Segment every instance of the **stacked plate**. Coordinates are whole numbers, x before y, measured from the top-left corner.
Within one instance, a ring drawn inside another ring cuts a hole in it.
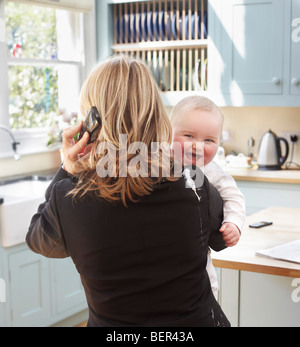
[[[117,15],[115,19],[115,26],[116,40],[118,44],[129,43],[134,43],[144,41],[156,41],[177,40],[200,39],[202,38],[201,31],[201,12],[195,13],[191,16],[191,26],[190,23],[190,19],[189,15],[184,16],[180,15],[177,19],[177,11],[171,16],[170,11],[163,11],[154,11],[139,13]],[[204,15],[204,38],[207,39],[207,13],[205,10]],[[196,26],[198,33],[196,38],[195,30]],[[185,26],[185,37],[183,37],[184,28]],[[190,26],[191,28],[191,34],[190,31]]]
[[[201,60],[196,61],[193,59],[191,63],[191,66],[187,65],[185,69],[185,74],[181,65],[179,68],[178,74],[177,72],[177,66],[168,58],[167,60],[163,55],[161,58],[158,56],[146,62],[150,69],[158,85],[162,91],[179,90],[183,90],[200,91],[206,89],[207,73],[207,57],[201,64]],[[176,87],[179,85],[179,88]]]

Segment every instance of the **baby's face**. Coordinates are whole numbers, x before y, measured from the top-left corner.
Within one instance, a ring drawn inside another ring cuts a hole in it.
[[[199,110],[189,110],[177,116],[173,123],[173,138],[172,140],[175,157],[181,153],[183,165],[195,165],[199,167],[203,167],[212,161],[217,152],[222,131],[222,123],[221,116],[212,112]]]

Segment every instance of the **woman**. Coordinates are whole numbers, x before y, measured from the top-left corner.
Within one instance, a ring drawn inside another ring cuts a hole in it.
[[[64,132],[64,147],[65,161],[46,193],[46,202],[40,206],[37,214],[33,217],[27,237],[27,243],[32,250],[47,257],[58,258],[71,257],[80,275],[85,290],[89,308],[89,327],[128,326],[229,326],[228,321],[213,296],[206,270],[208,245],[218,251],[226,247],[219,231],[222,220],[222,200],[205,178],[203,187],[195,191],[186,188],[184,177],[176,178],[171,170],[168,178],[160,175],[170,164],[153,143],[170,143],[172,132],[170,123],[163,106],[156,84],[144,63],[125,57],[115,57],[107,60],[94,70],[82,88],[81,99],[81,112],[86,115],[93,106],[97,109],[101,118],[102,126],[95,143],[88,146],[90,152],[78,161],[78,155],[87,144],[89,136],[85,135],[75,146],[73,137],[81,128],[81,124]],[[134,143],[144,144],[135,151],[128,148]],[[138,156],[149,162],[147,168],[141,161],[134,161]],[[157,157],[150,154],[150,148],[156,148]],[[150,167],[155,169],[156,175],[151,172]],[[123,164],[128,164],[126,173]],[[141,173],[137,178],[134,171]],[[145,155],[144,147],[149,149]]]

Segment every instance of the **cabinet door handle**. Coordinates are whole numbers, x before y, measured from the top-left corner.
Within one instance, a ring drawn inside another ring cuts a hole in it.
[[[298,78],[292,78],[291,83],[293,86],[299,86],[300,84],[300,79]]]
[[[280,85],[281,81],[280,78],[276,77],[273,77],[272,82],[274,85]]]

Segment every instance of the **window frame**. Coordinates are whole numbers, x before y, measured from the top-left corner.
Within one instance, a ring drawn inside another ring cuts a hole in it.
[[[94,4],[93,10],[87,13],[83,13],[83,31],[84,59],[80,62],[72,61],[39,59],[9,58],[7,54],[5,35],[5,25],[4,4],[6,0],[0,0],[0,53],[2,69],[1,74],[4,75],[0,80],[0,108],[0,124],[9,127],[9,92],[8,71],[9,65],[44,66],[42,65],[53,66],[71,65],[79,67],[80,83],[81,85],[97,62],[96,31],[96,0],[93,0]],[[47,140],[48,128],[25,128],[18,130],[12,130],[14,137],[22,143],[18,148],[18,152],[22,155],[32,154],[52,151],[55,149],[47,148]],[[0,134],[0,159],[9,158],[13,156],[10,143],[10,139],[2,131]]]

